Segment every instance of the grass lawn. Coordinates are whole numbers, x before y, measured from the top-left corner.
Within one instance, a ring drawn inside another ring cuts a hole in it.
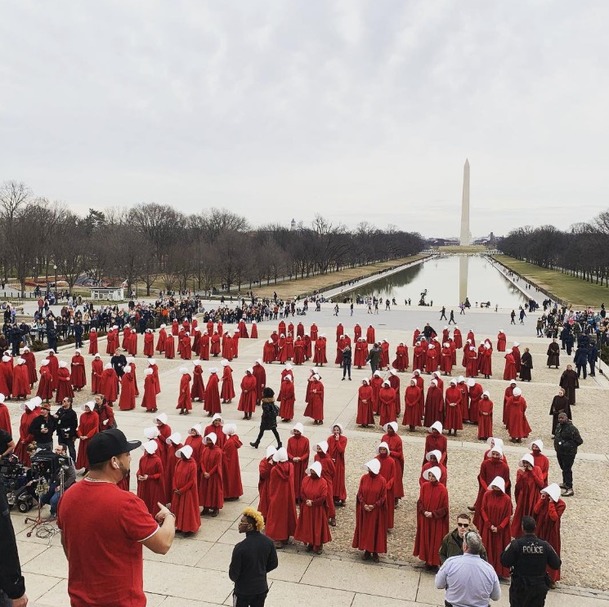
[[[344,269],[336,272],[289,281],[279,282],[275,285],[272,281],[268,287],[266,283],[253,287],[254,295],[261,298],[272,297],[275,291],[280,299],[288,300],[300,296],[312,294],[316,290],[325,290],[344,282],[365,277],[387,269],[403,265],[426,257],[426,255],[416,255],[410,257],[395,259],[370,265]],[[248,290],[248,286],[242,285],[242,291]]]
[[[531,282],[551,293],[557,298],[568,302],[575,306],[590,306],[594,308],[599,308],[601,303],[609,301],[609,288],[585,281],[581,279],[554,270],[542,268],[538,266],[503,255],[495,255],[494,258]]]

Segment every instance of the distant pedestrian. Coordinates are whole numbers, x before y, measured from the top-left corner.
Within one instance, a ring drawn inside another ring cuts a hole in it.
[[[455,324],[456,326],[456,321],[454,317],[454,310],[451,310],[449,316],[448,324]]]
[[[439,320],[445,320],[447,319],[446,314],[446,310],[445,306],[442,306],[441,311],[441,315]]]
[[[511,325],[515,325],[515,319],[516,315],[514,310],[512,310],[510,314],[510,319],[511,319],[510,323]]]

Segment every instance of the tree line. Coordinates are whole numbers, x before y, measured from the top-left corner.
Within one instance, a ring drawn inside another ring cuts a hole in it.
[[[318,214],[310,226],[299,223],[293,229],[275,222],[254,228],[247,219],[227,210],[211,208],[189,215],[180,212],[168,204],[142,203],[126,209],[92,209],[83,217],[73,212],[65,205],[37,196],[23,183],[8,180],[0,188],[0,224],[4,237],[0,243],[0,261],[5,282],[16,277],[23,295],[29,278],[35,282],[48,284],[57,275],[66,281],[71,292],[80,276],[86,275],[99,283],[105,280],[126,282],[129,292],[135,284],[143,284],[149,296],[153,285],[162,285],[163,290],[190,290],[208,292],[219,287],[228,292],[232,288],[254,290],[256,286],[286,278],[306,277],[416,254],[425,248],[425,240],[417,233],[402,231],[393,226],[381,230],[363,221],[352,232],[342,225],[334,225]]]
[[[562,231],[550,225],[534,228],[527,226],[512,231],[497,243],[497,248],[503,253],[512,257],[529,262],[544,268],[555,269],[597,284],[609,286],[609,211],[605,211],[591,221],[574,224],[568,231]]]

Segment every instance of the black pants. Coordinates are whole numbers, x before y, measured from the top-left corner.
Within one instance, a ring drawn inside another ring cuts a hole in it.
[[[69,453],[69,454],[72,459],[74,463],[76,460],[75,442],[72,438],[72,440],[65,439],[61,439],[58,441],[60,445],[64,445]]]
[[[274,428],[270,428],[276,439],[277,440],[278,448],[282,445],[281,440],[276,427],[272,427]],[[255,439],[255,443],[257,446],[260,442],[262,438],[264,433],[267,429],[260,428],[259,434],[256,440]]]
[[[351,362],[347,362],[349,363],[343,361],[343,380],[347,375],[350,380],[351,378]]]
[[[266,593],[255,595],[241,595],[233,594],[233,607],[264,607],[266,597],[268,593],[264,592]]]
[[[577,453],[557,453],[557,457],[559,465],[562,471],[563,480],[563,484],[568,488],[573,488],[573,481],[572,468],[576,454]]]
[[[510,607],[544,607],[548,588],[544,585],[528,585],[522,582],[512,579],[509,591]]]

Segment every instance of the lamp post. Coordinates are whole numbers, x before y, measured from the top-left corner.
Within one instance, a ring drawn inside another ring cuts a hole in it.
[[[54,268],[55,278],[54,288],[55,298],[55,303],[57,303],[57,266],[55,263],[53,267]]]

